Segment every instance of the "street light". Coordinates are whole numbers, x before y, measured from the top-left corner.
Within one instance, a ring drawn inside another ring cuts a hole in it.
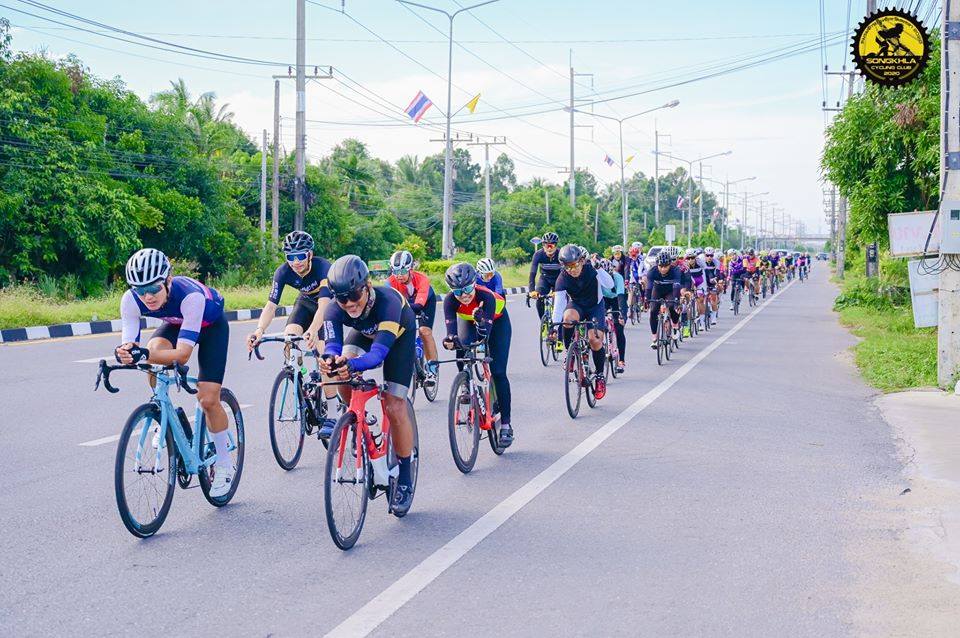
[[[688,164],[689,168],[688,173],[688,203],[687,226],[688,247],[690,246],[692,233],[692,167],[693,163],[700,163],[701,183],[701,192],[702,190],[702,162],[705,160],[723,156],[731,155],[733,151],[728,150],[723,152],[701,157],[693,160],[687,160],[669,153],[659,153],[665,156]],[[700,213],[700,218],[699,223],[701,233],[702,231],[702,196],[701,194]]]
[[[452,51],[454,18],[460,13],[484,6],[499,1],[497,0],[488,0],[469,6],[461,8],[451,14],[444,10],[408,0],[396,0],[401,3],[440,13],[449,18],[447,95],[445,164],[444,175],[444,184],[442,237],[442,253],[444,258],[452,257],[452,233],[450,233],[451,218],[452,164],[451,120],[452,114]]]
[[[623,137],[622,132],[623,122],[648,113],[663,109],[674,108],[679,104],[679,100],[675,99],[660,106],[649,109],[620,118],[589,112],[574,108],[565,107],[565,110],[614,121],[618,122],[621,183],[621,200],[622,234],[622,243],[625,247],[628,242],[628,208],[625,193],[625,183],[623,149]]]
[[[746,228],[747,210],[747,206],[748,200],[752,197],[757,197],[769,194],[769,192],[755,193],[751,194],[745,191],[742,196],[743,196],[743,227]],[[744,239],[745,237],[745,233],[741,233],[741,245],[740,249],[743,250],[745,246]]]
[[[735,185],[739,183],[756,180],[755,176],[747,178],[738,179],[731,182],[728,177],[725,184],[725,215],[729,215],[730,208],[729,207],[729,189],[731,185]],[[721,228],[721,238],[720,249],[723,250],[723,248],[725,237],[726,222],[725,220]]]

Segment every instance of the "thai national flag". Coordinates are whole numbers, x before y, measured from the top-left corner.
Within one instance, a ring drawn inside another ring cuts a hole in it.
[[[678,195],[676,206],[677,209],[682,209],[685,201],[682,195]]]
[[[607,153],[604,157],[604,162],[609,166],[613,166],[615,162],[614,161]]]
[[[421,91],[417,91],[419,92],[404,111],[412,118],[415,123],[419,121],[433,104],[431,100]]]

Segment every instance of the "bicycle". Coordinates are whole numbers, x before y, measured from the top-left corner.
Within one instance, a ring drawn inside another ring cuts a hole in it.
[[[661,300],[658,315],[657,342],[657,357],[658,365],[663,365],[664,361],[669,361],[673,350],[672,323],[668,310],[671,307],[675,307],[677,302],[671,299],[669,300]]]
[[[632,295],[633,302],[628,309],[628,316],[632,325],[635,325],[641,321],[642,310],[643,306],[642,292],[643,288],[639,283],[633,282],[629,284]]]
[[[410,388],[410,397],[411,404],[415,403],[416,394],[418,389],[422,388],[426,399],[430,402],[434,402],[437,396],[439,387],[439,367],[435,374],[435,380],[433,384],[428,386],[426,383],[426,378],[428,370],[427,363],[424,353],[423,341],[419,331],[420,327],[420,318],[418,315],[416,323],[417,328],[415,346],[415,368],[413,377]]]
[[[489,366],[492,360],[486,353],[486,340],[482,339],[463,346],[466,351],[463,356],[440,363],[457,363],[463,366],[454,379],[450,390],[448,412],[448,429],[451,452],[456,466],[465,475],[473,469],[478,453],[481,435],[486,437],[494,454],[502,455],[506,449],[499,444],[500,421],[495,388]]]
[[[554,304],[554,292],[551,292],[543,298],[545,303],[544,312],[539,323],[539,347],[541,363],[544,367],[548,367],[551,358],[555,363],[559,358],[559,354],[562,350],[562,342],[555,337],[551,337],[551,320]],[[529,309],[530,303],[533,298],[527,293],[526,300],[526,304]]]
[[[596,327],[595,321],[570,322],[575,331],[568,348],[564,361],[565,395],[567,410],[571,418],[577,418],[584,393],[590,408],[595,408],[597,400],[595,394],[595,373],[592,355],[587,336],[587,329]],[[553,328],[563,326],[563,322],[555,324],[551,324]]]
[[[739,314],[740,305],[742,297],[742,290],[744,286],[743,278],[739,279],[735,279],[733,285],[734,286],[733,293],[733,308],[734,316],[740,315]]]
[[[397,485],[398,463],[392,441],[390,421],[384,407],[385,386],[374,380],[364,378],[360,372],[345,381],[327,381],[324,385],[348,385],[352,388],[351,401],[332,432],[328,449],[324,475],[324,507],[329,532],[334,543],[341,550],[349,550],[358,540],[364,524],[368,502],[386,494],[388,503],[388,512],[397,515],[392,508],[393,495]],[[413,430],[413,449],[411,457],[412,490],[415,494],[419,462],[419,444],[417,424],[412,404],[406,399],[407,411]],[[369,428],[377,422],[375,415],[367,413],[366,404],[375,397],[381,402],[383,423],[379,442],[375,439]],[[385,476],[376,477],[375,463],[385,469]]]
[[[169,513],[176,485],[188,489],[193,476],[197,475],[200,488],[207,501],[218,508],[226,505],[235,495],[242,474],[245,445],[243,418],[237,399],[229,389],[221,387],[221,403],[225,404],[228,421],[229,446],[235,470],[230,490],[219,498],[210,495],[217,458],[215,446],[207,431],[204,415],[198,403],[195,414],[196,433],[192,428],[183,409],[173,405],[169,395],[170,385],[196,395],[196,378],[187,376],[188,368],[179,364],[164,366],[151,364],[109,365],[101,358],[94,390],[102,384],[107,391],[114,394],[120,391],[110,383],[110,374],[117,370],[137,370],[151,375],[153,387],[151,400],[135,408],[128,418],[119,438],[114,471],[115,496],[120,517],[127,531],[140,538],[150,537],[158,531]]]
[[[748,283],[749,291],[748,299],[750,308],[757,305],[759,301],[757,293],[755,288],[754,281],[756,276],[752,274]]]
[[[284,343],[284,362],[274,381],[271,391],[268,426],[272,451],[276,461],[281,468],[288,471],[296,467],[302,454],[305,436],[316,436],[326,448],[329,443],[320,436],[320,428],[328,418],[328,408],[326,399],[322,394],[322,380],[319,370],[317,353],[312,350],[305,350],[299,346],[305,337],[289,334],[264,335],[248,356],[248,360],[255,356],[261,361],[265,359],[258,348],[264,343]],[[313,369],[308,372],[304,364],[304,358],[313,359]]]
[[[619,321],[620,312],[616,311],[608,310],[605,315],[606,324],[607,330],[605,334],[605,345],[607,356],[606,356],[608,364],[605,370],[605,380],[609,380],[611,376],[615,379],[619,376],[618,367],[620,359],[620,355],[616,335],[616,328]]]

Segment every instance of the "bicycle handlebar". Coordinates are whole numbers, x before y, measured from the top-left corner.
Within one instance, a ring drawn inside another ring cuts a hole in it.
[[[290,344],[295,348],[302,351],[298,344],[306,339],[302,336],[296,335],[272,335],[262,337],[259,342],[248,355],[248,360],[251,360],[254,354],[260,360],[266,360],[259,350],[259,346],[265,343],[274,342]],[[314,354],[319,355],[314,349]]]
[[[95,387],[95,391],[100,387],[101,381],[106,390],[111,393],[116,393],[120,390],[110,383],[110,374],[116,370],[137,370],[145,372],[174,371],[177,387],[183,389],[192,395],[197,393],[197,389],[190,386],[187,374],[189,367],[178,363],[162,366],[146,363],[113,365],[107,364],[106,360],[100,359]]]

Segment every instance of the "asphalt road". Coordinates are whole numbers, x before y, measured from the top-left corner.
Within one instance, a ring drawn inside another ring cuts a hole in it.
[[[132,538],[118,519],[113,491],[114,442],[129,411],[148,397],[140,375],[115,375],[120,394],[94,393],[95,360],[108,354],[118,338],[114,335],[0,346],[0,634],[11,636],[90,635],[322,635],[338,627],[346,635],[420,636],[647,635],[842,635],[851,633],[856,598],[848,589],[857,568],[849,554],[859,541],[860,497],[900,472],[889,428],[864,407],[871,393],[836,355],[853,342],[829,309],[836,291],[819,263],[810,282],[793,284],[759,309],[734,320],[724,304],[719,328],[686,343],[667,366],[657,367],[646,327],[628,328],[627,375],[609,384],[608,396],[573,422],[565,413],[561,370],[539,365],[534,314],[516,297],[509,305],[514,331],[509,372],[513,388],[516,443],[499,459],[483,443],[474,473],[464,477],[452,463],[446,431],[447,373],[437,403],[416,402],[422,449],[420,479],[413,509],[403,521],[387,515],[384,499],[372,502],[360,541],[350,553],[337,550],[327,534],[322,502],[323,447],[309,439],[298,469],[284,473],[272,459],[266,423],[269,386],[281,362],[275,349],[264,362],[247,362],[243,340],[253,323],[233,323],[226,383],[246,405],[247,449],[242,483],[232,504],[217,511],[196,490],[178,491],[161,533],[146,541]]]

